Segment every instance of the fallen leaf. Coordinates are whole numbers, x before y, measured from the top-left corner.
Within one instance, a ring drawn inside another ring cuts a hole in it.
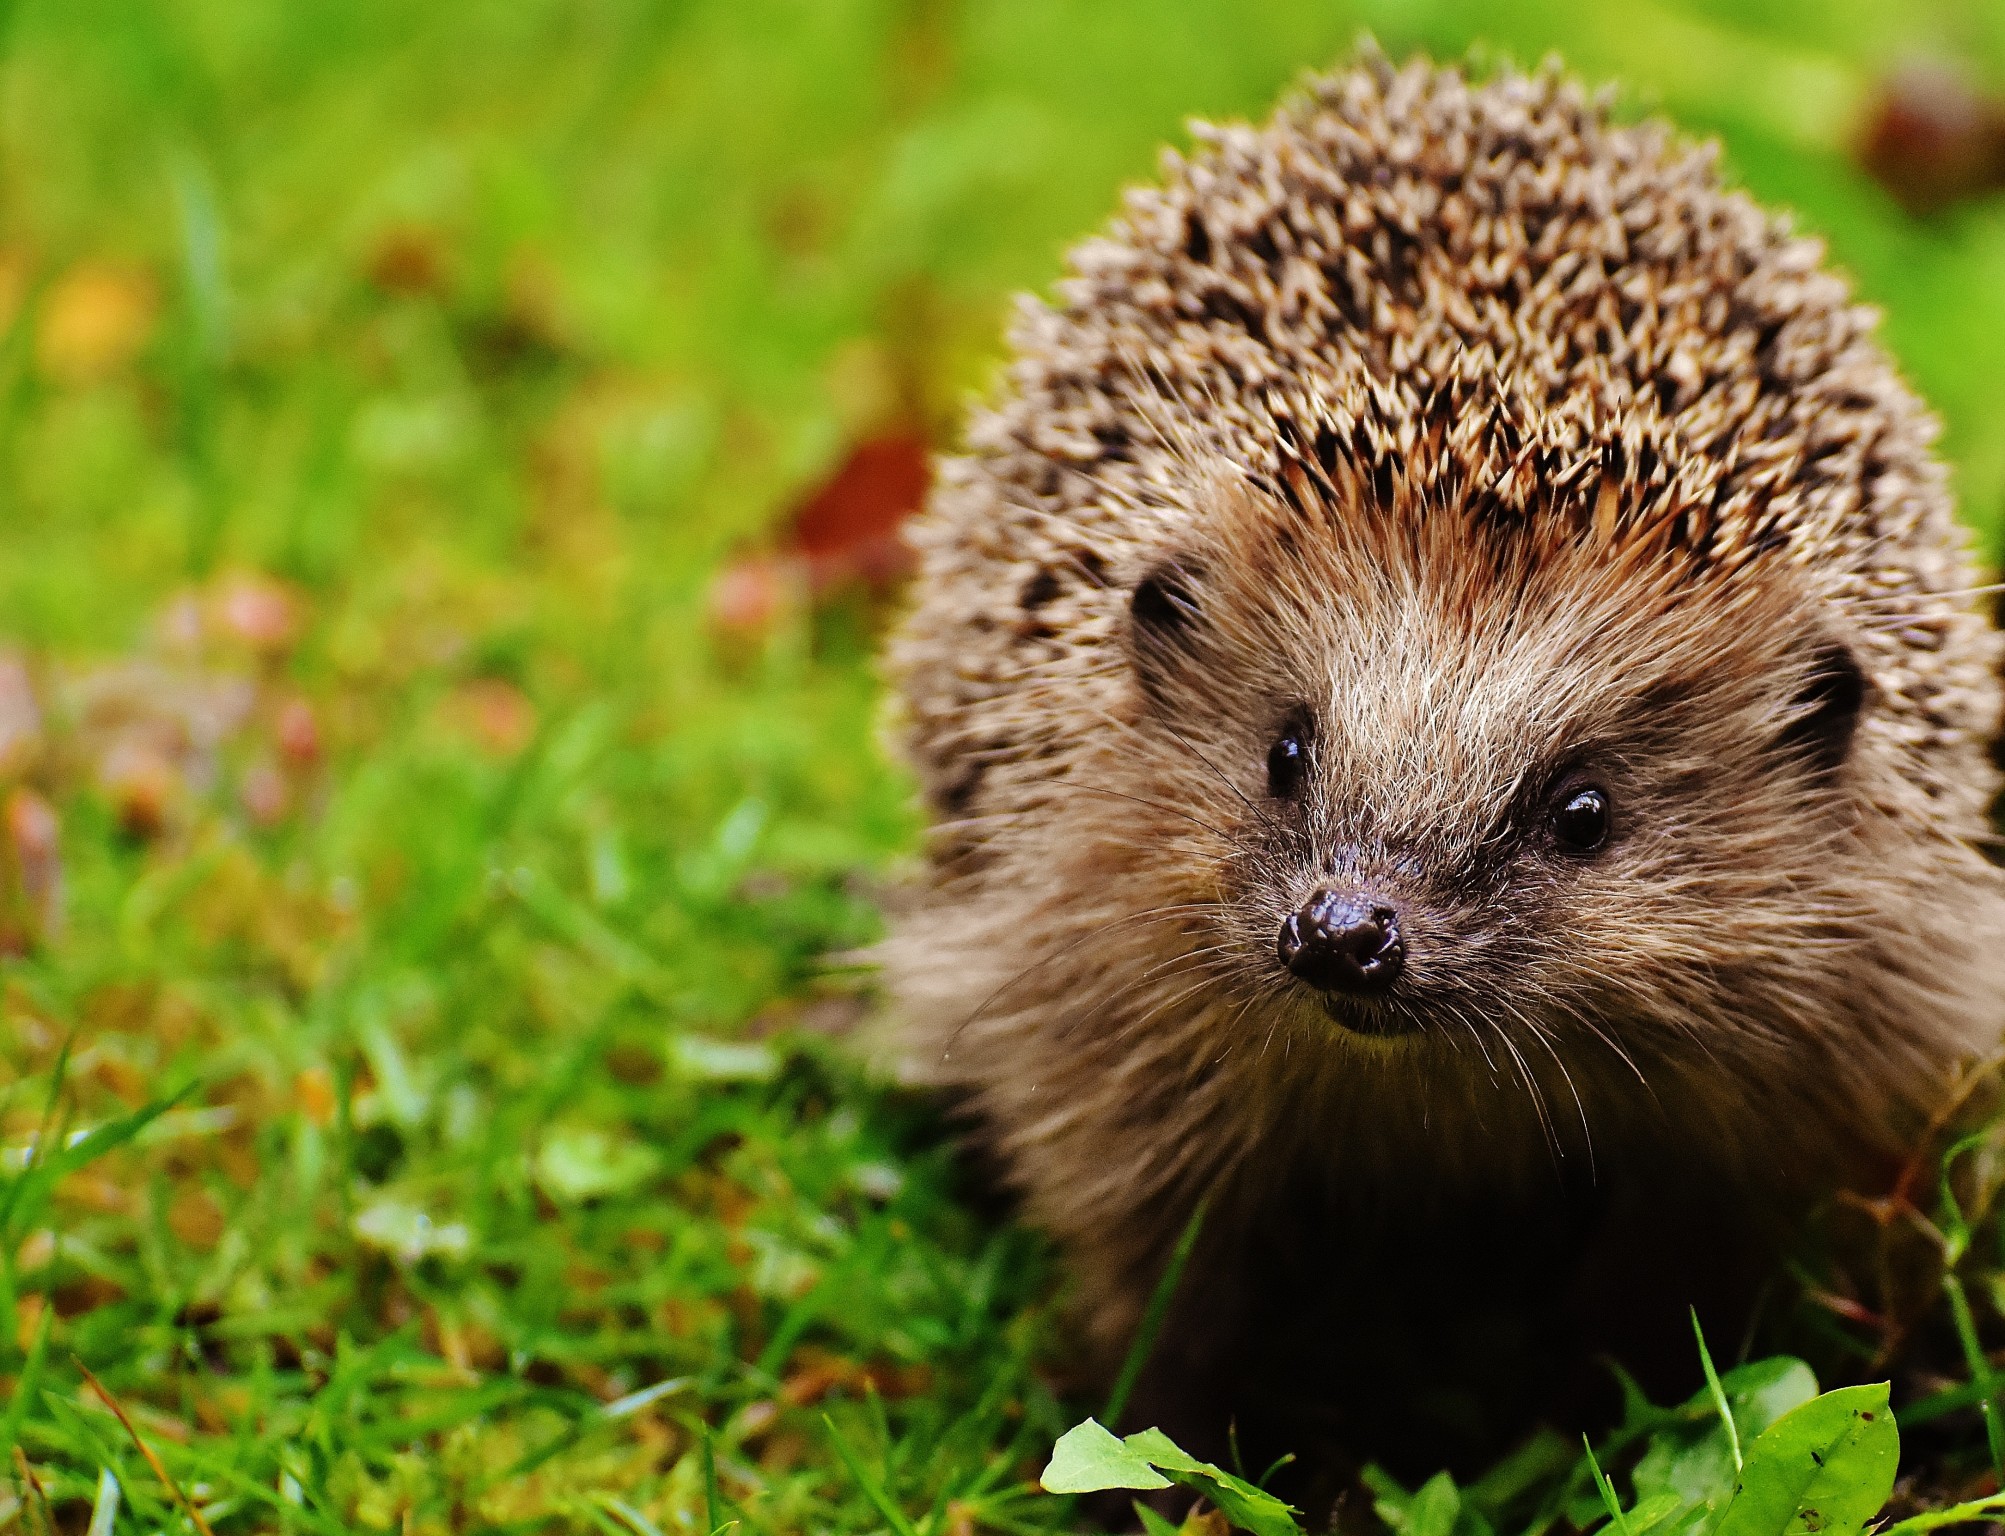
[[[642,1143],[618,1138],[593,1127],[557,1127],[545,1137],[533,1163],[536,1182],[554,1201],[575,1202],[631,1190],[649,1179],[660,1167],[660,1154]]]
[[[27,771],[39,755],[42,744],[42,714],[25,660],[15,652],[0,652],[0,777],[9,777]]]
[[[461,685],[449,698],[446,709],[450,722],[482,749],[496,756],[511,757],[523,751],[535,734],[538,716],[534,705],[518,687],[500,678],[483,678]]]
[[[889,586],[910,568],[910,554],[898,536],[903,521],[923,505],[930,482],[927,444],[917,433],[900,430],[860,441],[828,480],[800,506],[789,527],[789,546],[806,560],[814,589],[820,593],[858,581],[878,589]]]
[[[1909,213],[1920,216],[1936,213],[1959,201],[2005,188],[2005,101],[1984,94],[1960,71],[1947,63],[1917,60],[1889,74],[1869,115],[1858,151],[1859,164]]]
[[[295,641],[301,624],[297,601],[283,585],[270,578],[253,572],[234,576],[223,584],[213,599],[212,619],[219,637],[266,655],[282,655]]]
[[[280,754],[295,767],[311,766],[319,757],[321,745],[318,723],[311,704],[301,698],[291,698],[279,708],[274,734]]]
[[[367,259],[366,271],[370,281],[386,292],[407,297],[440,292],[447,284],[447,262],[444,243],[437,231],[413,224],[390,228],[378,238]]]
[[[189,1247],[205,1251],[212,1248],[221,1236],[225,1223],[224,1213],[216,1200],[207,1190],[184,1183],[170,1201],[167,1214],[168,1225],[177,1238]]]
[[[720,636],[735,640],[758,640],[773,632],[788,612],[798,606],[804,579],[800,563],[763,554],[736,559],[720,569],[711,581],[706,604],[711,625]]]
[[[310,1067],[298,1073],[294,1081],[294,1099],[301,1112],[316,1126],[324,1128],[332,1122],[337,1108],[337,1103],[331,1074],[323,1067]]]
[[[62,870],[59,821],[54,807],[36,791],[20,786],[8,794],[3,815],[12,862],[40,937],[46,940],[55,936],[60,924],[62,905]]]
[[[30,1350],[41,1323],[42,1314],[46,1304],[44,1297],[38,1292],[32,1292],[18,1297],[16,1304],[16,1317],[15,1338],[19,1351],[25,1355]]]
[[[155,323],[157,302],[153,281],[145,271],[110,263],[86,262],[73,267],[51,287],[42,304],[35,342],[35,359],[45,375],[64,383],[86,383],[109,377],[130,366],[147,343]]]
[[[98,765],[98,781],[110,802],[119,825],[129,836],[154,838],[164,831],[183,788],[181,774],[175,762],[151,742],[137,735],[128,735],[115,740]]]
[[[255,825],[267,828],[277,825],[284,817],[290,807],[290,792],[284,777],[275,764],[267,760],[258,760],[249,765],[242,774],[239,786],[239,795],[245,810]]]
[[[354,1232],[365,1242],[410,1264],[435,1254],[456,1258],[464,1255],[471,1246],[471,1232],[462,1222],[435,1222],[427,1212],[397,1199],[386,1198],[363,1208],[353,1219]]]

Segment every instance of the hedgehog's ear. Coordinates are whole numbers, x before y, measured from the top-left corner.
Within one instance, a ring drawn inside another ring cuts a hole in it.
[[[1789,720],[1778,741],[1785,751],[1809,763],[1820,776],[1834,776],[1848,758],[1868,692],[1868,681],[1850,649],[1837,641],[1819,646],[1812,654],[1806,676],[1793,699]]]
[[[1134,586],[1129,603],[1131,648],[1137,677],[1151,697],[1158,695],[1180,663],[1192,655],[1203,618],[1201,590],[1202,569],[1186,557],[1172,556],[1151,567]]]

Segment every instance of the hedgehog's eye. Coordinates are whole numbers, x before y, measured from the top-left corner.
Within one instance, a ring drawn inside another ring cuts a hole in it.
[[[1309,733],[1306,722],[1296,718],[1284,725],[1269,750],[1267,758],[1268,793],[1273,797],[1282,799],[1291,798],[1299,791],[1307,770]]]
[[[1584,855],[1596,851],[1607,839],[1610,829],[1610,808],[1607,793],[1596,786],[1575,784],[1563,789],[1556,801],[1552,816],[1553,834],[1562,848],[1571,854]]]

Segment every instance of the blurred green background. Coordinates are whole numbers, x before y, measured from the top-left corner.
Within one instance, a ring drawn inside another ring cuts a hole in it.
[[[1725,146],[1727,174],[1824,235],[1938,410],[1966,517],[1995,559],[2005,518],[2005,5],[1881,0],[1195,2],[1191,0],[619,0],[316,4],[15,0],[0,11],[0,1101],[8,1186],[0,1198],[0,1431],[25,1453],[4,1519],[173,1527],[178,1506],[78,1369],[92,1368],[215,1529],[879,1529],[899,1510],[927,1536],[1042,1527],[1027,1481],[1076,1403],[1051,1309],[1057,1279],[1034,1239],[970,1205],[928,1112],[831,1043],[873,1008],[867,976],[826,958],[865,943],[917,828],[903,780],[874,744],[871,654],[885,601],[843,587],[995,367],[1009,294],[1042,287],[1191,116],[1253,116],[1369,28],[1392,54],[1568,64]]]

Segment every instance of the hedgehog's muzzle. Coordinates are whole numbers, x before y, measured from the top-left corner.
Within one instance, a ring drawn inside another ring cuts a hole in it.
[[[1314,890],[1303,904],[1283,921],[1277,940],[1276,957],[1294,976],[1320,991],[1362,997],[1378,995],[1390,987],[1404,968],[1405,950],[1397,908],[1375,893],[1325,885]]]

